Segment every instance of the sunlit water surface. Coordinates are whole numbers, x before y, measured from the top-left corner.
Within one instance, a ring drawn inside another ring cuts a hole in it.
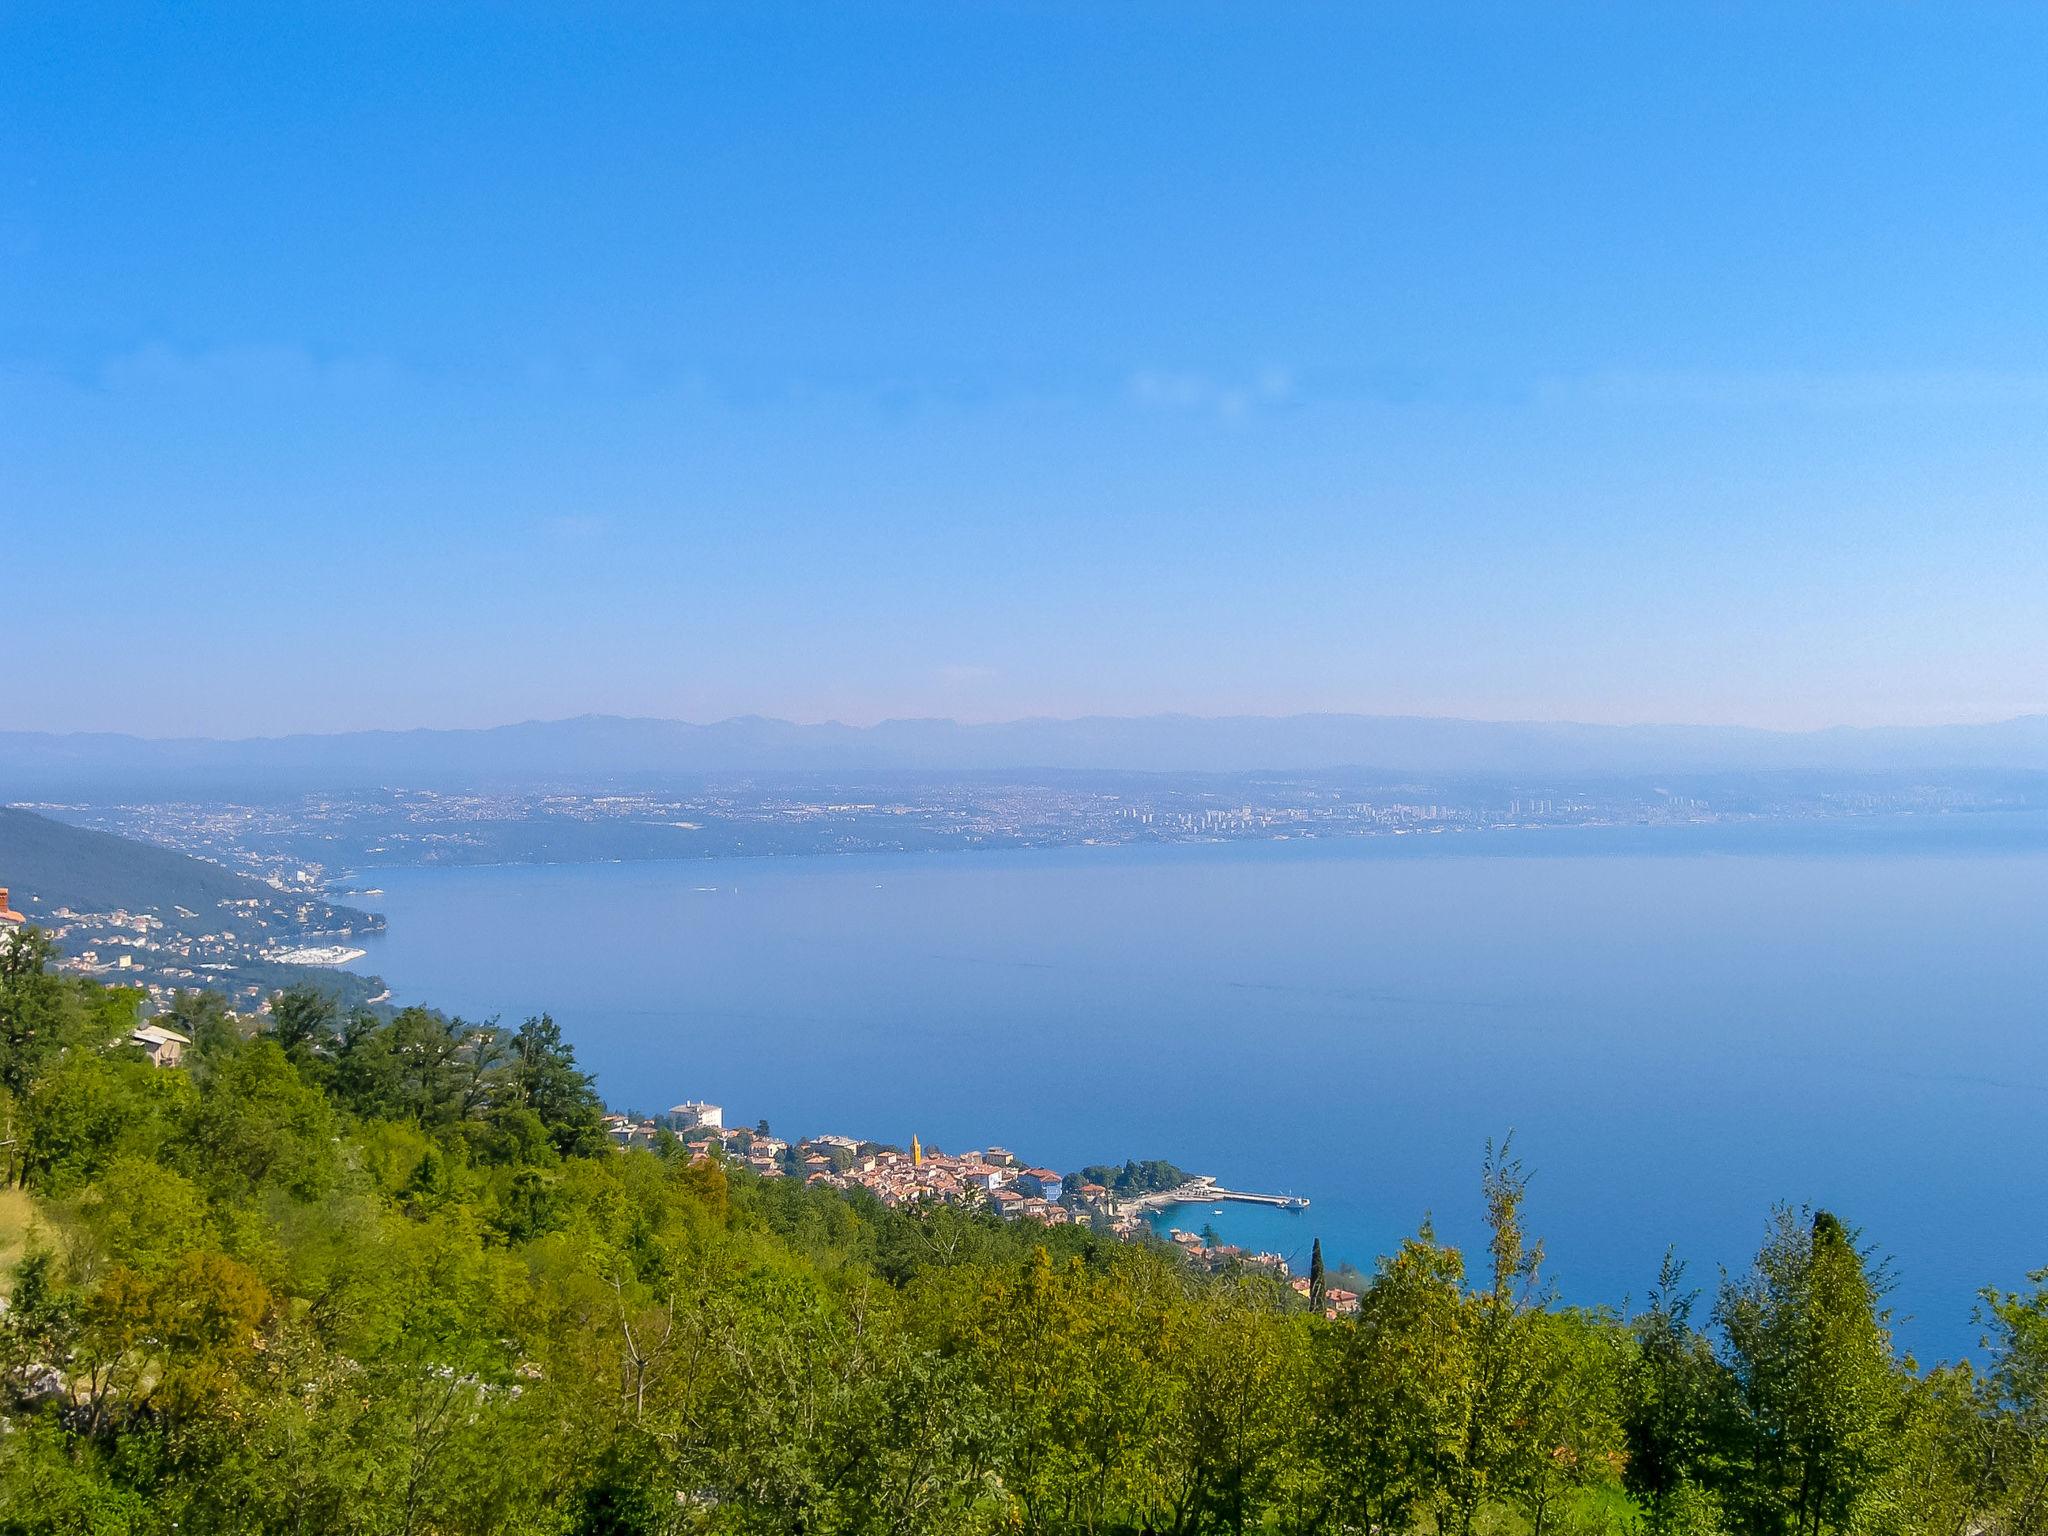
[[[1307,1194],[1309,1212],[1199,1207],[1168,1219],[1305,1261],[1311,1237],[1364,1268],[1432,1214],[1440,1234],[1478,1251],[1478,1168],[1486,1141],[1508,1133],[1534,1176],[1530,1213],[1565,1298],[1619,1306],[1642,1295],[1670,1244],[1704,1286],[1751,1253],[1773,1201],[1826,1204],[1896,1257],[1902,1340],[1930,1357],[1970,1349],[1974,1290],[2048,1263],[2041,1149],[2048,1111],[2048,831],[2039,818],[1970,818],[1778,828],[1553,832],[1119,849],[374,872],[391,927],[366,960],[407,1000],[481,1017],[553,1012],[614,1104],[652,1110],[699,1096],[727,1106],[728,1120],[957,1148],[998,1143],[1054,1167],[1158,1155],[1240,1187]]]

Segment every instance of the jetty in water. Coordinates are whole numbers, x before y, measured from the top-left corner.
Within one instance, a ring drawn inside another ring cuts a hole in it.
[[[1173,1189],[1148,1194],[1123,1204],[1125,1211],[1142,1212],[1162,1209],[1170,1205],[1233,1202],[1268,1205],[1290,1210],[1306,1209],[1310,1203],[1306,1197],[1282,1194],[1230,1190],[1223,1187],[1211,1176],[1198,1176]]]

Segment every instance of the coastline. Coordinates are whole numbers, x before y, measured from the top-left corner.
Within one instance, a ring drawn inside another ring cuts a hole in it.
[[[2048,915],[2038,820],[1973,816],[1743,832],[1413,838],[917,855],[378,871],[391,927],[369,947],[397,996],[480,1019],[553,1011],[611,1102],[654,1106],[660,1086],[766,1111],[793,1128],[858,1127],[905,1143],[912,1128],[949,1147],[1000,1141],[1064,1169],[1150,1149],[1243,1188],[1309,1192],[1308,1217],[1232,1204],[1151,1218],[1303,1259],[1311,1239],[1367,1270],[1433,1213],[1444,1240],[1476,1252],[1483,1146],[1512,1128],[1538,1174],[1531,1216],[1572,1269],[1557,1278],[1572,1299],[1605,1305],[1642,1292],[1674,1240],[1697,1267],[1740,1263],[1773,1200],[1827,1199],[1912,1263],[1899,1294],[1916,1349],[1965,1349],[1977,1286],[2024,1278],[2018,1238],[1982,1242],[1971,1266],[1948,1256],[1947,1235],[2012,1195],[2013,1174],[1984,1179],[1972,1142],[2025,1137],[2025,1098],[1957,1077],[1928,1024],[1935,1020],[2004,1083],[2041,1081],[2039,932]],[[1879,1112],[1899,1123],[1972,1126],[1971,1139],[1930,1140],[1929,1197],[1887,1182],[1852,1154],[1843,1126]],[[741,894],[718,899],[688,888],[738,879]],[[1693,1192],[1683,1229],[1670,1217],[1676,1189]],[[1956,1018],[1958,987],[1976,1004]]]

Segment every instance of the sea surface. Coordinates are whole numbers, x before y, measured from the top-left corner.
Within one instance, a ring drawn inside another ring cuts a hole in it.
[[[614,1105],[654,1111],[690,1097],[724,1104],[728,1121],[960,1149],[997,1143],[1055,1168],[1159,1156],[1237,1187],[1306,1194],[1310,1210],[1182,1207],[1164,1221],[1304,1260],[1317,1235],[1331,1264],[1370,1265],[1425,1220],[1484,1263],[1479,1170],[1488,1141],[1507,1138],[1532,1175],[1529,1216],[1563,1298],[1622,1307],[1642,1298],[1670,1246],[1705,1290],[1752,1255],[1773,1202],[1825,1205],[1892,1258],[1900,1337],[1926,1361],[1971,1350],[1976,1289],[2017,1286],[2048,1250],[2048,817],[1954,817],[1698,829],[1588,829],[1041,851],[376,871],[389,928],[365,960],[398,994],[479,1019],[552,1011]]]

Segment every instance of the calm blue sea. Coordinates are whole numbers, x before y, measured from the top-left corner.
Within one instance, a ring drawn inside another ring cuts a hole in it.
[[[1894,1257],[1902,1338],[1927,1358],[1970,1350],[1974,1291],[2048,1264],[2048,1208],[2041,1171],[2048,1110],[2048,818],[1953,817],[1767,828],[1541,832],[1113,849],[375,872],[390,926],[367,960],[399,994],[478,1018],[553,1011],[614,1104],[650,1109],[701,1096],[788,1134],[828,1131],[953,1148],[998,1143],[1054,1167],[1158,1155],[1237,1186],[1307,1194],[1307,1213],[1201,1207],[1173,1219],[1302,1260],[1318,1234],[1330,1260],[1369,1264],[1424,1219],[1479,1254],[1482,1149],[1507,1133],[1534,1176],[1530,1214],[1566,1298],[1618,1306],[1642,1295],[1671,1244],[1705,1287],[1752,1252],[1773,1201],[1826,1204]]]

